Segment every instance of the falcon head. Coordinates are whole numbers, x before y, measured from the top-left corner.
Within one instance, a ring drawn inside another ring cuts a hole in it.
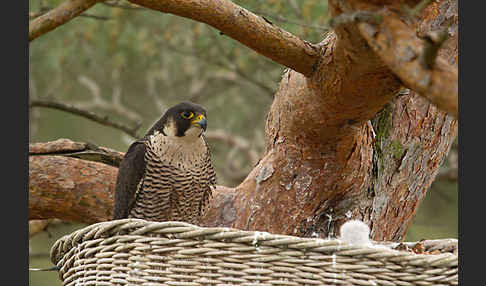
[[[198,138],[206,129],[207,125],[205,108],[197,104],[189,102],[182,102],[168,109],[162,117],[150,130],[147,135],[152,135],[156,131],[162,133],[166,136],[187,137],[191,137]]]

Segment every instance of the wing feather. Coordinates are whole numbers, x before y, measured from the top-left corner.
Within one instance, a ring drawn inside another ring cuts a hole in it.
[[[205,137],[203,135],[203,139],[206,146],[206,157],[204,169],[205,175],[207,179],[205,180],[208,184],[203,187],[203,193],[202,198],[199,204],[199,209],[198,207],[199,216],[203,216],[209,208],[209,201],[212,196],[212,190],[216,184],[216,173],[213,165],[211,159],[211,153],[209,145],[207,142]]]
[[[215,186],[216,184],[216,173],[213,165],[211,159],[211,151],[209,145],[205,136],[203,136],[203,140],[206,146],[206,162],[205,162],[207,170],[208,177],[209,183],[211,186]]]
[[[135,198],[136,190],[140,181],[141,181],[145,172],[145,153],[146,149],[144,141],[136,141],[131,144],[123,159],[120,164],[117,177],[114,200],[114,219],[118,219],[127,218]]]

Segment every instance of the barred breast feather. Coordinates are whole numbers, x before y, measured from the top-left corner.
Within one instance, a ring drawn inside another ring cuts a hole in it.
[[[131,205],[128,217],[139,218],[154,221],[183,221],[194,224],[198,224],[208,204],[215,182],[215,173],[210,158],[210,151],[204,137],[200,136],[198,140],[190,141],[183,137],[169,137],[157,132],[144,142],[145,146],[144,158],[145,164],[145,170],[138,183],[133,201]]]

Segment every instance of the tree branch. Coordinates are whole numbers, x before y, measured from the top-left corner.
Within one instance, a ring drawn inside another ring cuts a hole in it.
[[[29,20],[32,20],[48,12],[53,9],[47,7],[43,7],[40,11],[36,12],[29,12]],[[111,18],[106,16],[102,16],[84,13],[83,13],[78,16],[81,17],[90,18],[98,20],[110,20]]]
[[[416,35],[416,31],[400,20],[399,16],[390,11],[383,10],[381,13],[383,17],[383,22],[376,26],[365,22],[359,23],[358,27],[363,37],[371,47],[401,81],[407,87],[421,94],[441,109],[447,112],[456,118],[458,114],[458,68],[450,64],[440,56],[436,59],[434,64],[424,65],[421,55],[427,50],[423,40],[419,39]]]
[[[118,164],[104,164],[95,158],[85,158],[81,160],[64,156],[68,154],[73,154],[90,146],[86,143],[76,142],[65,139],[61,139],[52,142],[29,144],[29,219],[43,219],[56,218],[66,221],[89,223],[111,220],[112,216],[114,195],[117,172],[117,168],[112,166],[118,166],[120,158],[124,153],[114,151],[105,153],[105,156]],[[208,226],[230,226],[235,219],[235,212],[233,204],[234,189],[221,186],[217,186],[213,193],[210,207],[202,223]],[[97,147],[101,150],[110,150],[102,147]]]
[[[121,102],[121,87],[118,81],[116,83],[113,87],[113,91],[111,97],[111,101],[105,100],[101,94],[101,90],[99,84],[94,80],[84,75],[80,75],[78,78],[78,82],[86,87],[90,91],[93,98],[91,100],[83,102],[78,102],[76,103],[79,108],[87,109],[94,108],[100,108],[116,112],[121,115],[133,121],[141,122],[141,116],[132,110],[124,106]]]
[[[64,24],[82,13],[101,0],[66,0],[57,7],[46,13],[36,18],[29,23],[29,42],[44,34]]]
[[[314,70],[314,66],[318,58],[318,48],[314,45],[301,39],[282,29],[269,23],[263,18],[227,0],[213,1],[215,0],[202,0],[182,1],[174,0],[164,1],[142,0],[130,0],[130,2],[152,9],[188,18],[205,23],[219,30],[226,35],[236,40],[259,53],[279,63],[305,75],[311,75]]]
[[[117,168],[100,163],[59,156],[29,156],[29,219],[37,219],[58,218],[62,220],[88,223],[92,223],[105,220],[112,215],[114,187],[117,173]]]
[[[131,127],[125,125],[111,120],[105,115],[99,115],[91,111],[76,107],[72,105],[52,100],[42,99],[32,99],[29,103],[29,107],[42,107],[60,110],[81,116],[106,126],[109,126],[122,131],[131,136],[138,139],[137,131],[141,125],[139,121],[135,126]]]
[[[414,19],[405,22],[403,15],[410,19],[410,13],[420,13],[429,1],[386,1],[369,1],[353,0],[351,1],[334,1],[337,13],[336,19],[352,20],[356,24],[350,26],[357,27],[359,31],[359,38],[363,37],[379,58],[406,87],[420,94],[442,110],[457,118],[458,106],[458,75],[457,66],[452,65],[439,55],[436,59],[438,49],[445,39],[443,32],[440,36],[435,36],[436,40],[431,46],[430,41],[425,41],[417,36],[417,23],[413,23]],[[429,5],[427,13],[423,13],[424,17],[434,19],[439,13],[437,6],[447,4],[448,0]],[[403,5],[415,5],[414,12],[405,12],[403,8],[397,9],[398,4]],[[431,30],[435,29],[428,29],[426,39],[430,38]],[[345,15],[361,15],[367,17],[350,17]],[[381,19],[381,21],[369,21],[370,18]],[[342,24],[347,21],[336,21]],[[430,12],[435,8],[436,12]],[[397,14],[400,12],[407,15]]]
[[[33,143],[29,144],[29,156],[52,155],[56,155],[81,159],[94,162],[102,163],[114,167],[118,167],[125,154],[105,147],[99,147],[91,143],[78,142],[74,142],[68,139],[59,139],[54,141],[42,143]]]

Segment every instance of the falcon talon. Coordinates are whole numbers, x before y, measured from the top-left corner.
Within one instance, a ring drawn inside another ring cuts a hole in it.
[[[153,221],[182,221],[198,225],[206,209],[216,183],[215,171],[211,161],[210,151],[204,133],[207,127],[206,110],[200,105],[188,102],[182,102],[168,109],[160,120],[156,122],[143,138],[132,143],[125,155],[120,165],[116,183],[115,194],[114,214],[113,219],[132,218],[138,218]]]

